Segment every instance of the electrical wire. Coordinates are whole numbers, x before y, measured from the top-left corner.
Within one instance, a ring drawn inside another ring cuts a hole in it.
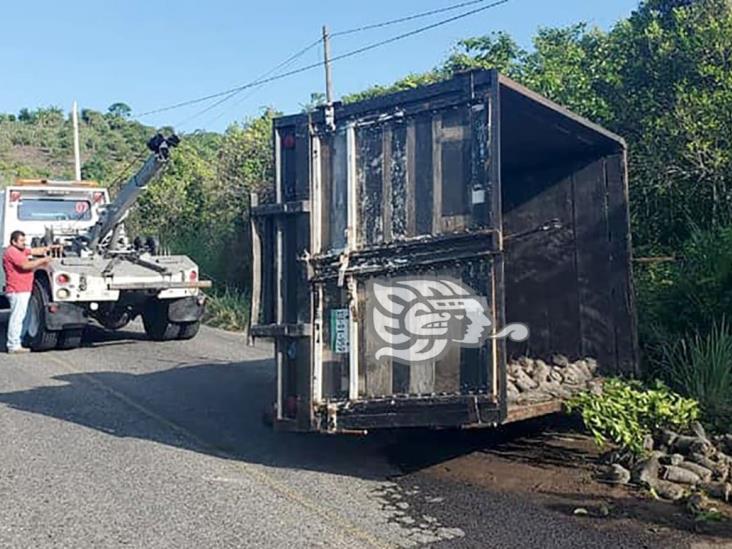
[[[144,112],[136,116],[139,118],[180,108],[200,103],[225,96],[247,89],[302,73],[322,66],[322,62],[312,63],[280,74],[257,80],[219,92]],[[511,0],[499,0],[490,4],[436,22],[393,37],[370,44],[331,58],[331,63],[339,61],[407,38],[476,14],[507,3]]]
[[[319,38],[316,41],[299,50],[285,60],[256,78],[255,82],[267,77],[280,70],[288,66],[301,57],[320,44],[323,39]],[[232,99],[247,88],[238,88],[209,106],[188,117],[174,126],[175,128],[183,125],[214,109],[220,105]],[[247,94],[244,98],[248,98],[251,94]],[[251,91],[256,92],[259,87]]]
[[[390,20],[345,30],[335,32],[330,34],[330,38],[352,34],[360,32],[382,28],[393,25],[414,20],[455,10],[472,5],[484,3],[488,0],[471,0],[457,4],[424,12],[419,13]]]

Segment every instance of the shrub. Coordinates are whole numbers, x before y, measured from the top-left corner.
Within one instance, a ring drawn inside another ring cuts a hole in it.
[[[732,335],[726,321],[717,322],[707,334],[697,333],[666,345],[662,350],[661,358],[655,369],[672,388],[699,401],[705,420],[716,430],[728,430],[732,419]]]
[[[575,396],[567,403],[568,411],[579,411],[586,427],[590,431],[599,446],[611,441],[639,456],[643,453],[643,440],[646,435],[651,435],[663,428],[683,429],[698,417],[699,409],[696,401],[680,396],[658,380],[652,387],[645,388],[639,381],[628,381],[617,378],[610,378],[605,381],[602,394],[587,392]]]

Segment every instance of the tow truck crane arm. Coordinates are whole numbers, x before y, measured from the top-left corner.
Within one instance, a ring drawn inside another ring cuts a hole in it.
[[[159,133],[148,141],[147,146],[152,152],[138,172],[131,177],[122,187],[116,198],[106,207],[105,212],[97,224],[92,227],[88,235],[86,247],[95,252],[99,252],[101,244],[111,235],[122,221],[131,207],[143,192],[151,181],[158,175],[168,162],[171,149],[180,143],[179,137],[174,134],[166,138]]]

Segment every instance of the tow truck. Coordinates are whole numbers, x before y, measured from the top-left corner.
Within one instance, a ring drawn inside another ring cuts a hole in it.
[[[197,334],[204,311],[205,299],[202,289],[210,287],[212,282],[199,279],[198,265],[187,256],[162,254],[159,241],[153,237],[129,239],[125,231],[124,222],[133,204],[168,163],[171,149],[179,144],[179,137],[156,134],[147,144],[150,154],[138,172],[122,185],[115,199],[110,202],[109,191],[92,181],[20,180],[0,193],[0,236],[3,246],[9,246],[12,230],[23,230],[33,247],[57,245],[54,256],[47,266],[35,272],[24,344],[34,351],[77,348],[81,343],[84,329],[92,319],[108,329],[119,330],[141,315],[146,335],[157,341],[191,339]],[[0,288],[5,286],[4,273],[0,273]]]

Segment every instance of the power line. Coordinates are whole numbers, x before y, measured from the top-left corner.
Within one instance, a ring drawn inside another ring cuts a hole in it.
[[[257,77],[254,82],[267,77],[281,69],[286,67],[296,60],[301,57],[314,48],[319,45],[322,39],[317,40],[298,51],[276,66]],[[201,110],[177,124],[174,127],[178,127],[183,125],[214,109],[220,105],[228,101],[246,89],[241,87],[228,94],[211,105]]]
[[[273,76],[257,80],[226,90],[205,96],[189,100],[141,113],[138,118],[172,110],[196,104],[225,96],[247,89],[302,73],[322,66],[321,61]],[[393,37],[364,46],[332,58],[330,62],[336,62],[377,48],[433,29],[473,15],[507,3],[511,0],[499,0],[492,3],[434,23]]]
[[[465,7],[486,2],[488,0],[471,0],[457,4],[411,15],[395,19],[345,30],[332,33],[330,36],[335,37],[347,35],[365,31],[377,29],[430,16],[456,10]]]

